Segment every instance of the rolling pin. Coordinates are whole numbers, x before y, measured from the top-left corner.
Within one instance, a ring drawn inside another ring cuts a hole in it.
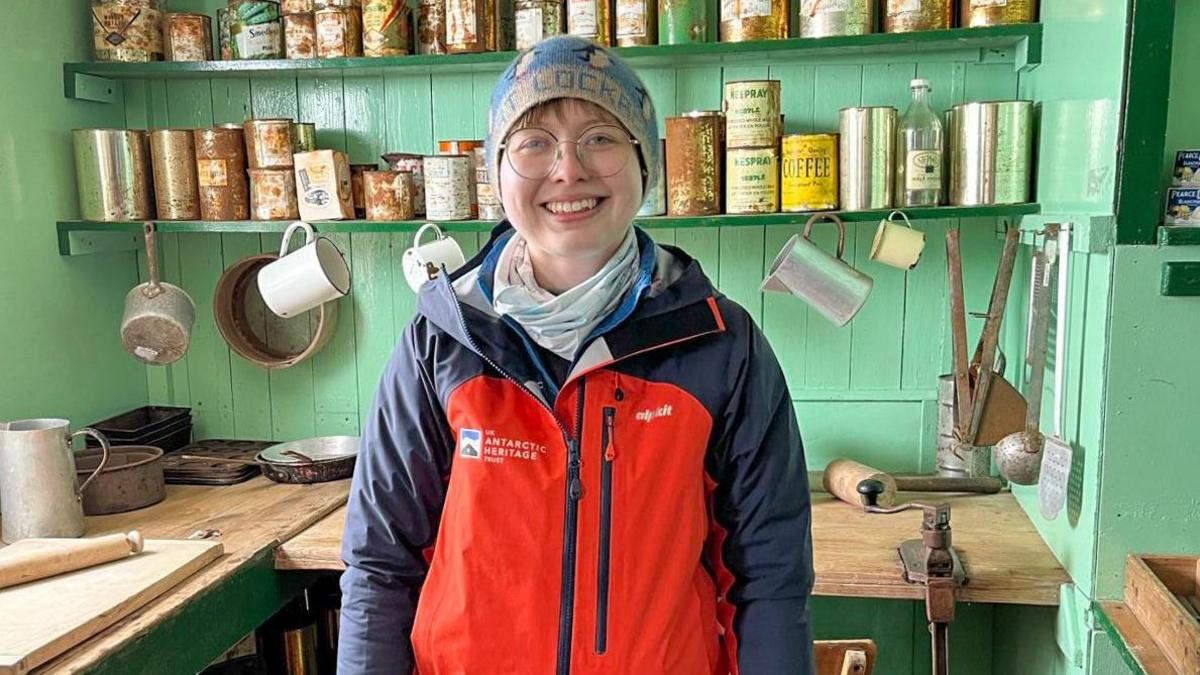
[[[142,551],[144,544],[141,534],[135,530],[128,533],[121,533],[89,539],[27,539],[19,541],[0,551],[0,589],[85,568],[120,559]]]
[[[1000,479],[990,476],[968,477],[953,477],[934,475],[893,475],[851,460],[838,458],[832,461],[824,471],[821,481],[826,491],[843,501],[854,506],[863,506],[866,502],[864,496],[858,492],[858,485],[864,480],[873,479],[882,483],[885,490],[878,496],[877,505],[886,508],[894,506],[897,491],[926,492],[953,492],[991,494],[1002,490],[1004,484]]]

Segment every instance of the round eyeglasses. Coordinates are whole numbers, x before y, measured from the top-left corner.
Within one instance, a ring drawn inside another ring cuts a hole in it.
[[[562,158],[562,143],[574,143],[577,159],[589,176],[602,178],[614,175],[622,170],[634,154],[632,147],[638,143],[623,129],[617,125],[603,124],[589,127],[576,139],[559,139],[549,131],[538,127],[527,127],[514,131],[499,145],[512,169],[523,178],[537,180],[545,178],[551,174]]]

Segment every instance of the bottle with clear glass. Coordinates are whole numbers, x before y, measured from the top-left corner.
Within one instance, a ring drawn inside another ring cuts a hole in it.
[[[930,83],[923,79],[913,79],[910,84],[912,102],[903,114],[897,126],[895,183],[896,203],[897,207],[935,206],[941,203],[943,190],[944,140],[943,126],[940,118],[931,108],[928,101]]]

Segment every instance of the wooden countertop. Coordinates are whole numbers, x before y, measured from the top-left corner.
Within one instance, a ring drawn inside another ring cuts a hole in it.
[[[1071,581],[1014,497],[1009,492],[992,495],[933,495],[901,493],[901,501],[950,502],[954,544],[965,564],[969,583],[958,592],[959,601],[1037,605],[1058,605],[1060,585]],[[918,538],[922,512],[912,511],[889,515],[867,514],[824,493],[813,493],[813,533],[816,595],[909,599],[923,599],[923,587],[906,583],[901,576],[897,547],[902,540]],[[343,506],[279,547],[275,552],[277,569],[302,570],[344,570],[340,555],[340,545],[346,510]]]
[[[137,529],[148,539],[185,539],[198,530],[217,530],[220,534],[214,538],[224,543],[224,555],[127,618],[44,665],[44,671],[77,672],[96,665],[108,655],[145,634],[149,628],[172,617],[195,596],[221,583],[265,551],[291,538],[345,503],[350,480],[308,485],[276,484],[261,476],[234,486],[212,487],[167,485],[167,499],[158,504],[128,513],[87,518],[87,537]]]

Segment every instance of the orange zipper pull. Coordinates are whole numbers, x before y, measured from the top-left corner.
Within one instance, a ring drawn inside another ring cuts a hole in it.
[[[614,413],[610,410],[606,411],[605,422],[607,429],[607,435],[608,443],[605,452],[605,460],[610,462],[615,459],[615,433],[613,419]]]

